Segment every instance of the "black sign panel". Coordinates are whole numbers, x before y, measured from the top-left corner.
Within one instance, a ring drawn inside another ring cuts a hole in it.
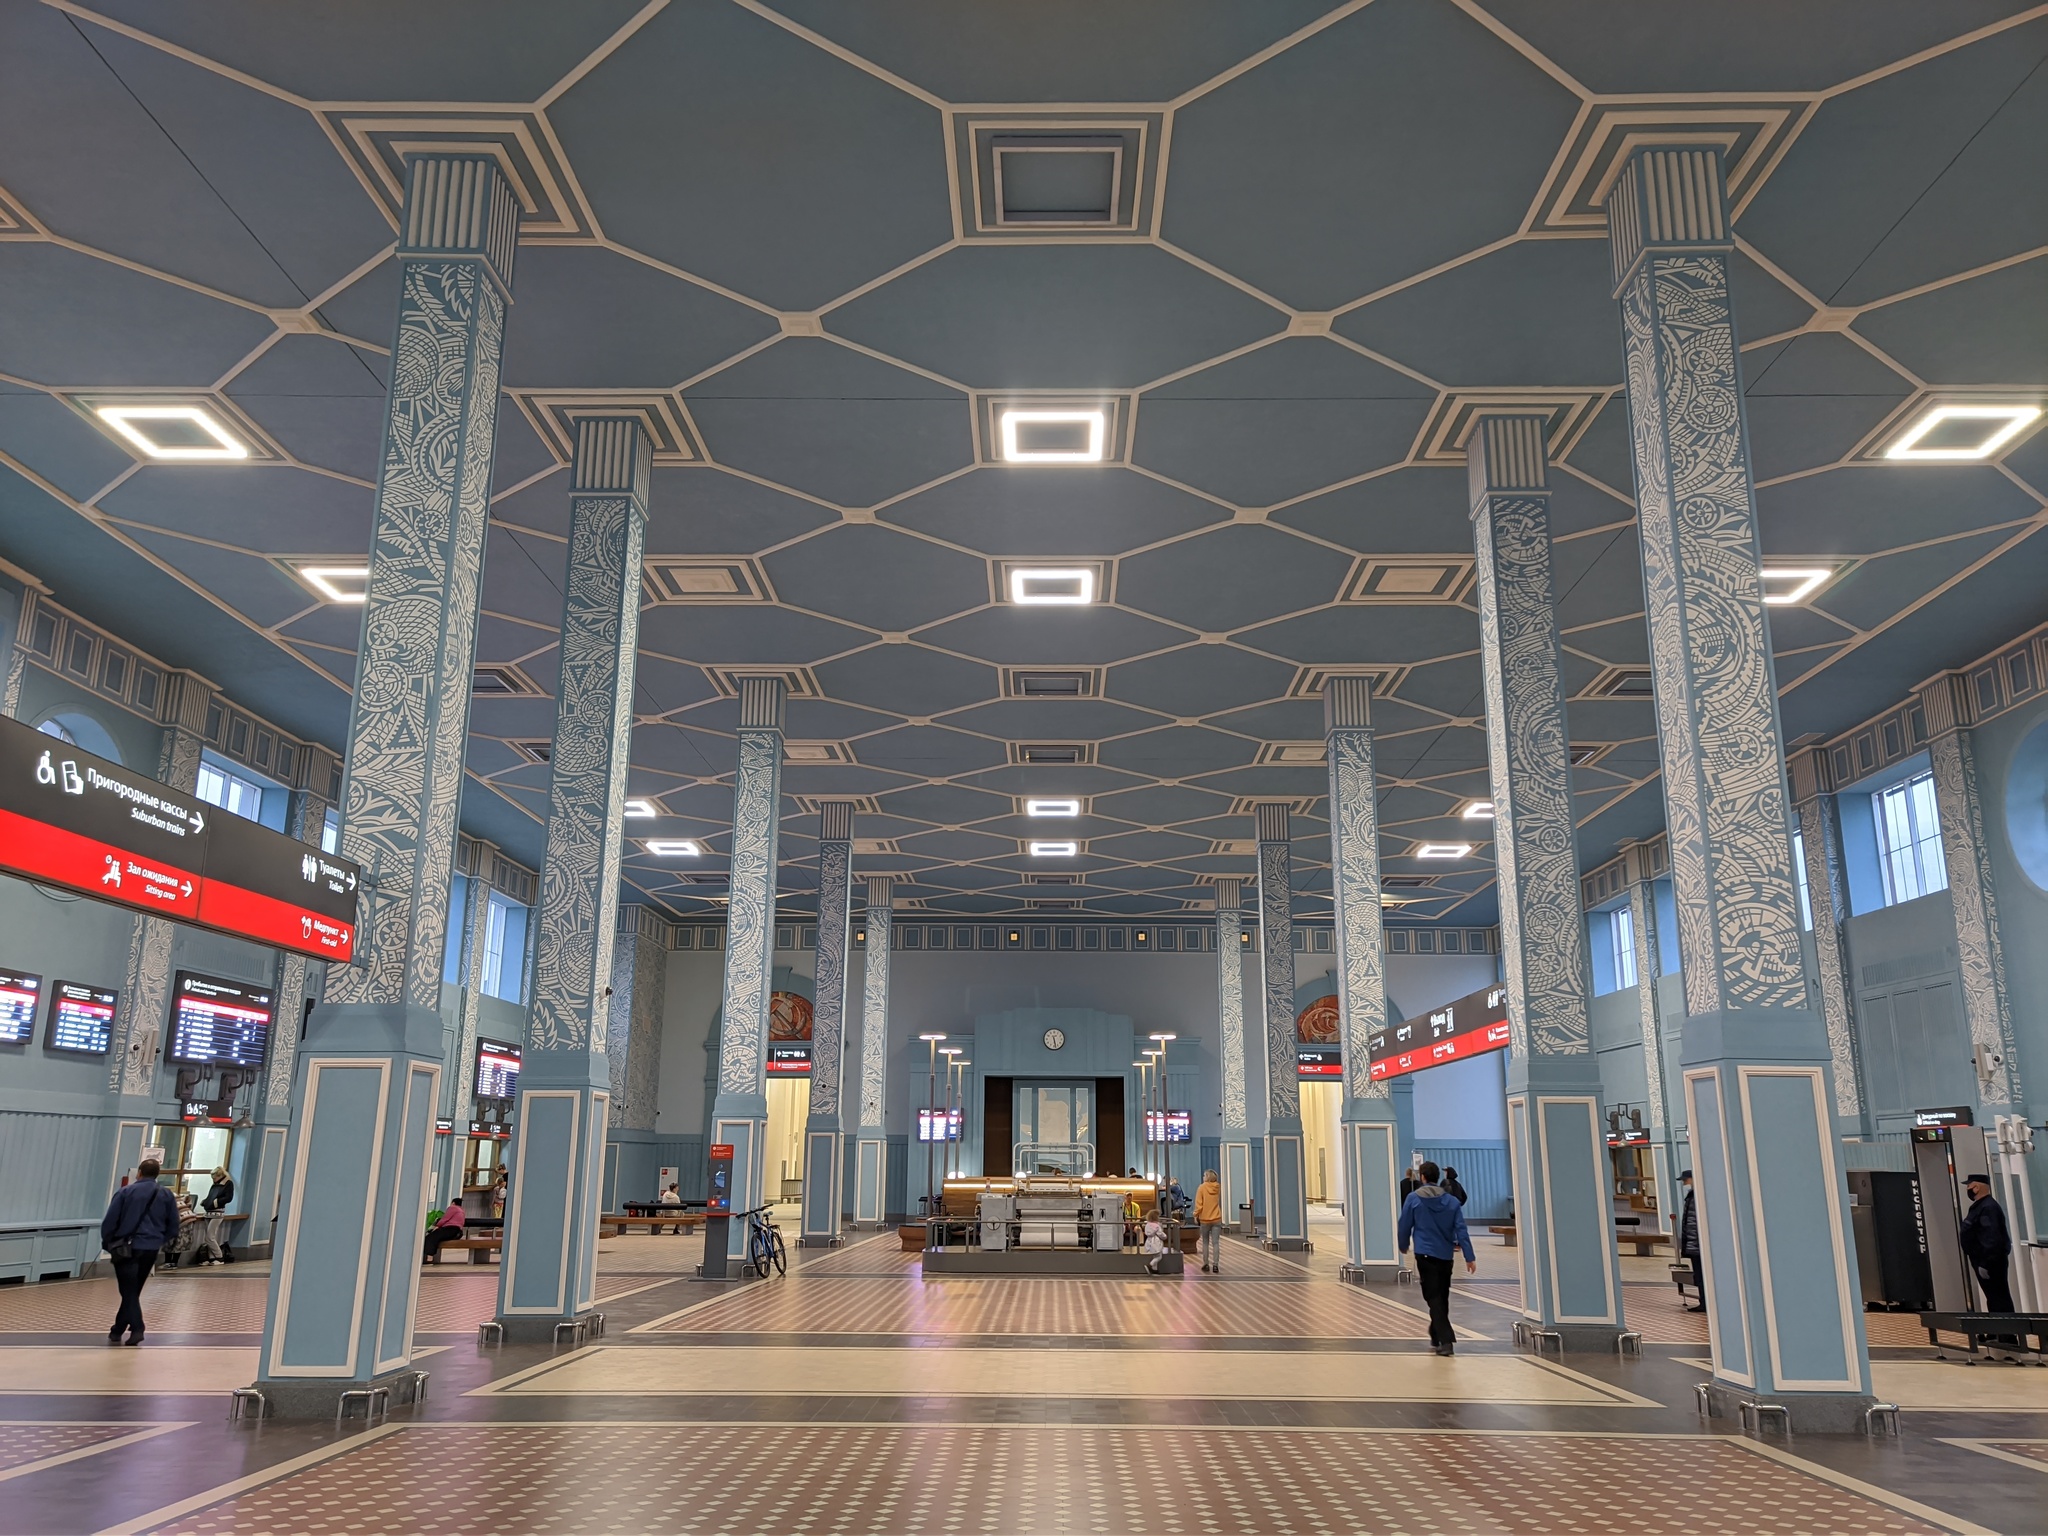
[[[328,960],[350,961],[355,940],[357,867],[8,718],[0,718],[0,870],[70,889],[99,900],[207,927]]]
[[[41,993],[41,978],[33,974],[0,970],[0,1043],[23,1044],[32,1039]]]
[[[271,989],[179,971],[175,979],[167,1059],[175,1063],[224,1066],[248,1069],[260,1068],[266,1056],[274,1003]]]
[[[1914,1110],[1914,1125],[1918,1127],[1953,1126],[1957,1125],[1968,1126],[1975,1124],[1973,1107],[1965,1105],[1948,1107]]]
[[[47,1048],[84,1054],[104,1055],[110,1050],[118,995],[115,991],[61,981],[53,985]]]
[[[522,1059],[522,1049],[520,1045],[479,1038],[477,1045],[474,1097],[481,1099],[514,1099],[517,1095],[517,1085]]]
[[[1416,1019],[1406,1020],[1373,1033],[1369,1039],[1370,1077],[1376,1081],[1508,1047],[1510,1040],[1504,984],[1481,989]]]

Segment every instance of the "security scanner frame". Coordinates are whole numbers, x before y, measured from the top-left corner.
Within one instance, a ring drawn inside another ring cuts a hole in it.
[[[1142,1238],[1124,1214],[1134,1195],[1146,1212],[1160,1210],[1165,1218],[1166,1251],[1157,1274],[1180,1274],[1184,1266],[1180,1224],[1165,1213],[1162,1187],[1151,1179],[1095,1175],[1095,1148],[1089,1143],[1018,1142],[1014,1147],[1012,1175],[950,1178],[944,1182],[939,1209],[929,1217],[923,1263],[925,1274],[1148,1276],[1147,1257],[1137,1249]]]

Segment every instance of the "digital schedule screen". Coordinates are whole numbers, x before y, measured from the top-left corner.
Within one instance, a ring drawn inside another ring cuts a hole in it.
[[[1151,1111],[1146,1114],[1146,1141],[1154,1143],[1185,1143],[1191,1140],[1191,1111]]]
[[[41,978],[31,974],[0,970],[0,1043],[21,1044],[31,1040],[41,995]]]
[[[920,1109],[918,1113],[918,1141],[934,1143],[960,1140],[962,1116],[960,1110]]]
[[[110,1049],[118,995],[115,991],[61,981],[54,983],[47,1045],[50,1049],[88,1054],[106,1054]]]
[[[265,988],[180,971],[175,977],[168,1059],[174,1063],[256,1068],[264,1063],[272,1019],[273,992]]]
[[[517,1097],[517,1085],[523,1052],[519,1045],[479,1038],[478,1042],[474,1097],[486,1099],[512,1099]]]

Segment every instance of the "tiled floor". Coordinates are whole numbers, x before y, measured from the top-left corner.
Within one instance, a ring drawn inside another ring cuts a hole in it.
[[[585,1349],[477,1345],[472,1328],[496,1303],[497,1270],[444,1268],[421,1276],[419,1323],[430,1398],[376,1428],[290,1421],[229,1425],[224,1393],[253,1379],[265,1281],[260,1267],[177,1275],[151,1284],[149,1344],[112,1350],[96,1338],[112,1306],[106,1281],[0,1288],[0,1531],[609,1532],[1273,1532],[1307,1536],[1365,1531],[2043,1531],[2048,1521],[2048,1371],[1937,1362],[1910,1319],[1871,1318],[1876,1389],[1905,1408],[1900,1438],[1745,1439],[1693,1412],[1706,1332],[1653,1265],[1624,1266],[1629,1321],[1649,1337],[1643,1360],[1598,1354],[1540,1361],[1507,1342],[1520,1295],[1507,1258],[1483,1250],[1479,1281],[1460,1280],[1452,1307],[1466,1340],[1449,1361],[1428,1353],[1414,1285],[1342,1285],[1327,1233],[1310,1256],[1273,1255],[1233,1241],[1223,1273],[1151,1280],[926,1278],[889,1231],[830,1250],[795,1250],[787,1277],[738,1284],[695,1281],[701,1236],[609,1239],[599,1253],[608,1335]]]

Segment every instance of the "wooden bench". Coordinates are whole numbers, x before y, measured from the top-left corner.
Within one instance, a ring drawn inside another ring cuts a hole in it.
[[[677,1208],[671,1213],[650,1216],[618,1214],[606,1214],[600,1218],[600,1236],[622,1236],[627,1230],[638,1228],[653,1234],[665,1227],[690,1228],[703,1225],[707,1218],[704,1211]]]
[[[1660,1232],[1622,1229],[1618,1228],[1616,1234],[1618,1244],[1633,1245],[1637,1257],[1651,1256],[1658,1248],[1668,1248],[1671,1243],[1670,1235]]]
[[[502,1249],[502,1237],[464,1237],[444,1241],[425,1262],[439,1266],[444,1253],[451,1249],[469,1249],[471,1265],[487,1265]]]
[[[1511,1218],[1507,1220],[1487,1224],[1488,1230],[1500,1237],[1504,1246],[1511,1248],[1517,1246],[1517,1227],[1515,1221]]]

